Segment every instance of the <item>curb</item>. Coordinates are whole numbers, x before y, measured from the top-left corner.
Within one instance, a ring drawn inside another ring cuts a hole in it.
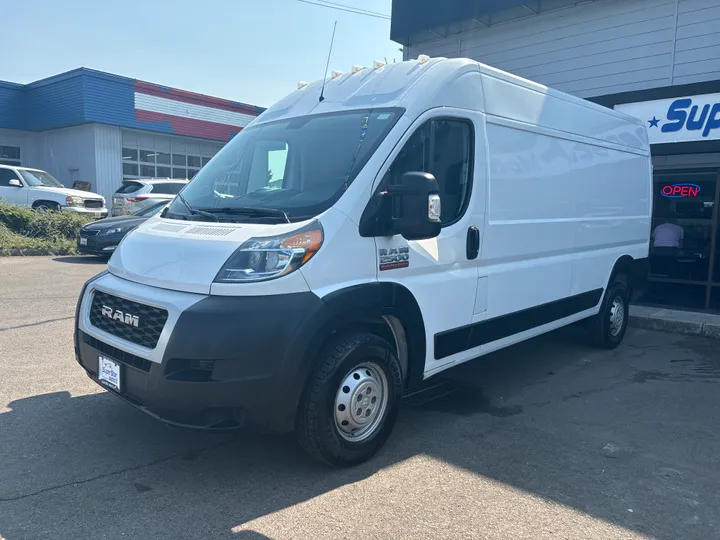
[[[680,317],[664,316],[655,316],[643,314],[631,314],[629,322],[630,327],[693,336],[700,336],[715,339],[720,339],[720,316],[713,317],[718,321],[713,322],[698,320],[684,320]]]

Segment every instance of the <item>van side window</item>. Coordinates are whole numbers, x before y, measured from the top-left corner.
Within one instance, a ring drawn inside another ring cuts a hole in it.
[[[406,143],[387,172],[382,184],[400,184],[405,173],[410,172],[426,172],[434,175],[438,183],[441,201],[441,221],[443,225],[449,225],[461,217],[465,211],[470,197],[472,182],[472,168],[474,152],[474,132],[472,123],[466,120],[442,118],[430,120],[418,128]]]
[[[14,171],[8,169],[0,168],[0,187],[8,187],[10,180],[14,179],[18,180],[18,178]]]

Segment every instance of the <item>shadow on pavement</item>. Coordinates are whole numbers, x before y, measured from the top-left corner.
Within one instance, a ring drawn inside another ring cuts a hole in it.
[[[98,265],[107,264],[109,257],[96,256],[90,255],[84,256],[60,256],[53,258],[53,261],[58,262],[64,263],[77,264]]]
[[[451,370],[448,376],[458,391],[432,402],[404,407],[390,443],[371,461],[353,469],[331,470],[310,461],[298,450],[291,436],[233,435],[195,432],[166,427],[104,392],[75,398],[66,393],[46,394],[10,403],[10,412],[0,414],[0,535],[7,539],[64,537],[85,538],[128,536],[138,538],[268,538],[253,530],[230,532],[236,527],[360,481],[411,458],[424,455],[638,533],[661,538],[709,538],[717,533],[718,483],[718,434],[711,420],[717,399],[718,369],[701,377],[693,365],[711,362],[712,352],[675,347],[681,353],[667,353],[676,337],[645,345],[643,334],[630,335],[620,350],[598,352],[585,347],[576,329],[567,329],[494,354],[482,361]],[[635,376],[639,370],[651,371],[668,385],[653,386]],[[493,504],[492,498],[475,504]]]

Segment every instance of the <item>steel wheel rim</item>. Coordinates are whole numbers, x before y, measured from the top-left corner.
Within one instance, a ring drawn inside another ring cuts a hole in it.
[[[334,417],[337,430],[340,436],[347,441],[356,442],[364,441],[374,434],[382,423],[387,409],[389,398],[389,385],[385,373],[380,366],[372,362],[367,362],[353,368],[342,380],[337,392],[334,403]]]
[[[610,332],[613,337],[617,337],[620,333],[623,327],[625,319],[624,301],[620,296],[616,296],[613,301],[610,308]]]
[[[37,207],[36,208],[36,212],[40,214],[44,214],[48,213],[48,209],[46,206],[42,205],[41,205]]]

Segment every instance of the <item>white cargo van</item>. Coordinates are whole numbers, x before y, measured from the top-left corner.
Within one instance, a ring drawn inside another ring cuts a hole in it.
[[[644,277],[650,234],[651,202],[651,158],[645,125],[635,119],[467,59],[421,59],[362,69],[303,86],[259,116],[207,164],[160,216],[149,220],[123,239],[104,273],[87,282],[77,307],[76,358],[91,377],[136,407],[170,424],[212,429],[252,425],[278,431],[295,431],[302,446],[313,456],[335,465],[352,465],[368,458],[386,441],[395,423],[401,395],[437,373],[498,349],[586,318],[594,342],[603,347],[617,347],[626,331],[629,299]]]

